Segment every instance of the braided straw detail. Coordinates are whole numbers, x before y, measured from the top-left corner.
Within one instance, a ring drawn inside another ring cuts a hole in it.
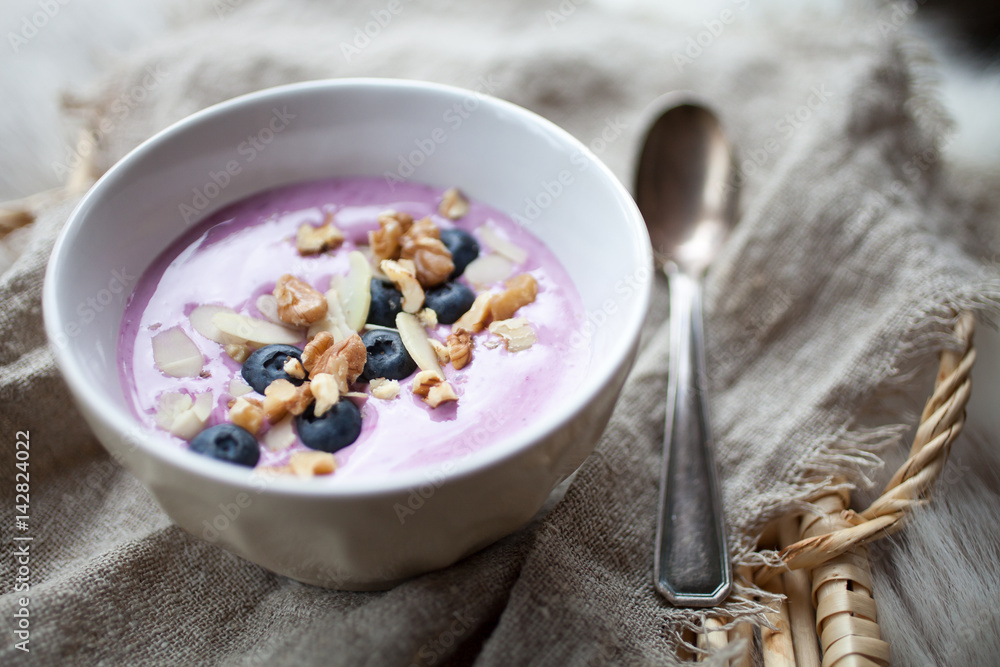
[[[785,569],[814,568],[856,547],[900,529],[907,513],[928,500],[932,486],[944,466],[953,441],[960,434],[965,422],[965,408],[971,393],[970,373],[977,355],[972,341],[974,330],[974,316],[966,311],[958,319],[954,332],[962,345],[961,351],[946,350],[942,352],[934,391],[925,407],[907,459],[896,472],[879,498],[859,514],[846,509],[846,498],[840,513],[841,522],[834,528],[814,534],[784,548],[779,554],[785,567],[763,567],[756,573],[755,582],[761,586]]]

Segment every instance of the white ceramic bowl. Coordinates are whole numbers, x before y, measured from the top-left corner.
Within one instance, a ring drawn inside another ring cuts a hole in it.
[[[271,570],[303,582],[342,589],[383,588],[408,577],[448,565],[516,530],[534,515],[552,490],[587,458],[605,426],[632,361],[650,295],[652,255],[641,216],[625,188],[586,147],[549,121],[512,104],[465,90],[420,82],[378,79],[346,79],[302,83],[256,92],[201,111],[152,137],[111,168],[79,203],[52,252],[44,289],[44,317],[56,359],[88,423],[111,454],[143,482],[177,525]],[[469,195],[524,221],[555,253],[580,291],[588,314],[592,355],[585,382],[553,411],[539,417],[519,433],[441,467],[392,475],[375,482],[259,478],[246,469],[153,442],[131,413],[120,384],[116,347],[125,298],[152,260],[194,222],[217,209],[256,192],[297,181],[340,176],[383,176],[388,172],[442,187],[458,185]],[[399,507],[417,508],[401,521]]]

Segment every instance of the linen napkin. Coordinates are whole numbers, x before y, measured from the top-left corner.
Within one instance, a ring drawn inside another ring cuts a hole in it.
[[[862,487],[904,431],[958,309],[996,309],[1000,285],[985,237],[997,221],[980,211],[953,208],[961,188],[945,171],[940,155],[950,133],[918,47],[883,25],[887,10],[876,6],[835,16],[804,9],[789,17],[754,18],[748,0],[738,0],[700,24],[684,24],[657,13],[610,10],[585,2],[390,2],[378,7],[344,2],[217,0],[107,74],[88,94],[94,143],[79,148],[99,174],[155,131],[209,104],[271,85],[324,77],[393,76],[455,84],[511,100],[544,115],[576,135],[628,182],[643,108],[663,91],[692,89],[715,105],[740,152],[741,221],[707,283],[707,347],[712,413],[731,547],[736,565],[757,564],[775,556],[756,547],[762,529],[839,475]],[[556,506],[524,529],[445,570],[413,579],[383,593],[325,591],[281,578],[174,528],[139,484],[103,454],[72,405],[44,340],[39,307],[44,262],[73,200],[42,210],[25,252],[0,279],[0,384],[3,468],[14,470],[14,432],[31,431],[31,653],[13,646],[18,594],[5,590],[0,599],[3,662],[19,657],[33,664],[673,664],[685,629],[698,629],[711,615],[760,621],[768,600],[738,586],[723,607],[707,610],[673,609],[653,591],[651,557],[663,434],[667,347],[665,282],[658,281],[637,361],[609,427]],[[5,539],[0,569],[5,583],[19,576],[11,542]],[[14,525],[14,488],[3,485],[2,526]]]

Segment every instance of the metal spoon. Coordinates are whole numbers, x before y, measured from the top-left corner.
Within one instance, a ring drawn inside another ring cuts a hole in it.
[[[657,590],[676,606],[715,606],[729,595],[732,577],[707,409],[702,322],[702,279],[735,221],[735,187],[732,182],[733,158],[717,117],[692,95],[672,92],[654,102],[637,169],[635,187],[636,201],[645,219],[652,243],[670,285],[670,347],[665,442],[653,575]]]

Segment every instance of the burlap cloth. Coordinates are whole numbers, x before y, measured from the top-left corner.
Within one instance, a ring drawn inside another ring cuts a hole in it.
[[[990,308],[998,296],[997,268],[989,260],[998,222],[964,201],[962,188],[939,159],[949,128],[927,82],[930,68],[895,29],[888,8],[832,17],[802,11],[791,18],[753,19],[744,0],[702,25],[684,25],[659,17],[610,12],[574,3],[454,3],[431,11],[418,1],[361,8],[347,3],[218,1],[107,75],[88,97],[97,142],[90,157],[99,173],[150,134],[191,112],[241,93],[296,80],[354,75],[411,77],[459,85],[504,97],[548,117],[590,145],[623,179],[629,179],[641,109],[658,94],[676,88],[694,89],[715,103],[741,152],[742,221],[708,283],[708,353],[714,422],[732,549],[738,565],[761,561],[754,544],[763,526],[839,474],[862,486],[912,418],[913,398],[927,394],[924,369],[932,371],[956,307]],[[672,609],[653,590],[651,553],[663,430],[666,369],[665,283],[658,281],[639,356],[610,427],[557,506],[534,524],[450,568],[378,593],[340,593],[314,588],[279,577],[174,528],[138,483],[104,455],[75,412],[45,344],[39,307],[44,262],[73,200],[42,210],[25,253],[0,280],[0,382],[3,479],[13,481],[15,431],[31,430],[31,653],[13,648],[16,564],[10,539],[3,540],[0,657],[40,664],[446,664],[670,664],[683,627],[700,627],[705,612]],[[723,612],[759,616],[761,606],[738,587]],[[14,484],[4,481],[1,525],[9,537],[14,518]]]

